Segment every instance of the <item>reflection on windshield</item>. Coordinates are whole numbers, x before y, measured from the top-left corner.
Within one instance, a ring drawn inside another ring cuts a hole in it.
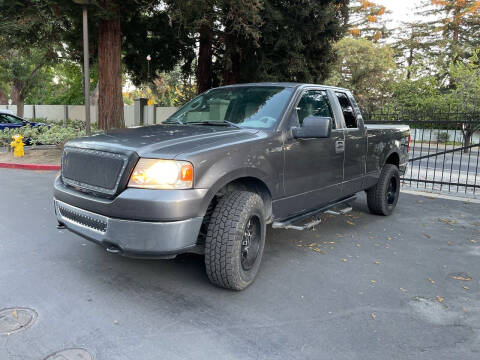
[[[290,88],[267,86],[240,86],[242,87],[221,88],[213,89],[197,97],[185,105],[168,119],[166,122],[173,122],[186,124],[191,123],[200,123],[206,125],[234,125],[238,127],[242,127],[264,129],[271,129],[279,119],[294,89]]]

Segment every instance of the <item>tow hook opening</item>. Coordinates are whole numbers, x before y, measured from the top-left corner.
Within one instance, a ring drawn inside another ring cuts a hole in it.
[[[66,226],[62,223],[58,222],[56,226],[57,229],[61,230],[66,229]]]
[[[106,250],[107,252],[115,254],[118,254],[122,252],[122,249],[119,247],[115,245],[111,244],[105,244]]]

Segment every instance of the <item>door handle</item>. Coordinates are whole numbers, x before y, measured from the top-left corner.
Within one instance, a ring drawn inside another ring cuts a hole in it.
[[[345,149],[345,142],[342,140],[337,140],[335,143],[335,151],[338,155],[338,153],[343,153]]]

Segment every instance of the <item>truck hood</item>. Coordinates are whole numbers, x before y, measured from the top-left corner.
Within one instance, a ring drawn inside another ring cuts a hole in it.
[[[116,152],[136,152],[140,157],[155,158],[168,158],[172,159],[181,154],[198,151],[206,148],[238,143],[255,139],[259,130],[249,129],[241,129],[230,127],[198,125],[191,125],[161,124],[157,125],[132,128],[111,130],[101,134],[97,134],[89,137],[82,137],[70,141],[65,145],[67,146]]]

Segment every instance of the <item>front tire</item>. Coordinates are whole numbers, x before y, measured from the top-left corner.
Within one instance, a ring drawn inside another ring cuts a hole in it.
[[[398,167],[391,164],[386,164],[382,170],[377,184],[371,188],[367,190],[367,202],[370,212],[374,214],[388,216],[393,212],[398,200],[400,189],[400,177]]]
[[[221,197],[212,214],[208,228],[205,246],[205,259],[206,271],[210,281],[214,284],[227,289],[242,290],[249,286],[254,280],[258,272],[264,248],[266,229],[264,203],[258,194],[246,191],[233,191]]]

